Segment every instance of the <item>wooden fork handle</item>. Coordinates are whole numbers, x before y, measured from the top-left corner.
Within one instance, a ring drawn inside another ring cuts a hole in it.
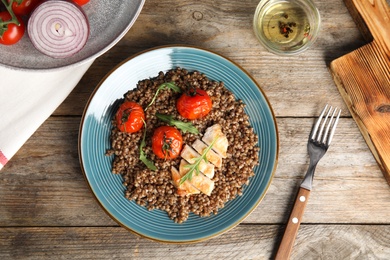
[[[289,259],[295,240],[307,203],[310,194],[310,190],[305,189],[301,187],[299,190],[290,216],[280,245],[275,258],[277,260],[284,260]]]

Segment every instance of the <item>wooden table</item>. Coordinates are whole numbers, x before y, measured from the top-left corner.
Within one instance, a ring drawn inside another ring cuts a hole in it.
[[[4,168],[0,173],[0,259],[86,259],[90,258],[127,259],[157,258],[166,259],[268,259],[273,257],[279,244],[299,184],[308,166],[306,144],[308,132],[315,118],[325,103],[330,103],[343,109],[342,117],[331,147],[317,168],[313,189],[292,254],[292,259],[387,259],[390,255],[390,189],[345,105],[328,71],[330,61],[354,50],[365,43],[342,0],[315,0],[322,16],[322,28],[318,39],[314,46],[302,55],[290,57],[280,57],[269,53],[258,43],[252,31],[252,19],[258,1],[207,0],[193,1],[164,1],[148,0],[135,24],[124,38],[108,52],[97,59],[67,99],[37,131]],[[210,240],[190,245],[161,244],[137,236],[117,225],[100,207],[91,193],[80,169],[77,148],[78,130],[82,113],[90,94],[107,72],[126,58],[148,48],[167,44],[188,44],[210,49],[234,60],[251,74],[263,88],[271,103],[277,118],[280,140],[279,164],[271,185],[264,199],[252,214],[240,225],[228,232]]]

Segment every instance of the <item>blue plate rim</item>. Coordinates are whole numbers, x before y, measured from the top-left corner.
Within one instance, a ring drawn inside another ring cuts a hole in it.
[[[100,206],[106,213],[113,220],[119,225],[134,234],[152,241],[171,244],[188,244],[202,242],[220,235],[232,229],[238,225],[254,211],[264,198],[271,184],[277,168],[279,156],[279,133],[275,114],[268,98],[263,90],[254,78],[243,68],[237,63],[221,54],[211,50],[197,46],[178,44],[171,44],[169,45],[164,45],[151,48],[138,52],[135,54],[130,56],[118,64],[107,73],[99,82],[91,94],[86,104],[83,112],[79,129],[78,140],[78,152],[80,165],[84,178],[87,183],[89,189]],[[198,239],[188,240],[182,241],[157,239],[138,232],[125,225],[110,212],[97,197],[88,179],[84,166],[82,155],[82,146],[81,139],[86,115],[91,102],[102,84],[120,67],[131,60],[146,53],[163,49],[170,49],[168,48],[191,49],[198,50],[202,52],[207,52],[220,57],[231,63],[238,69],[242,71],[257,87],[267,104],[269,111],[272,116],[273,126],[275,130],[276,143],[275,158],[273,168],[268,182],[261,197],[258,198],[256,203],[239,219],[231,225],[226,227],[220,231]]]

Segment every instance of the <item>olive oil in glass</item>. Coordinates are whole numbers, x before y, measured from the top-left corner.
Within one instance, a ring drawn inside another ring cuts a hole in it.
[[[264,44],[270,50],[283,52],[297,52],[313,40],[313,29],[318,31],[318,22],[310,11],[314,11],[306,5],[301,3],[306,1],[274,1],[261,1],[266,2],[261,8],[256,11],[254,21],[254,29],[257,36]],[[319,12],[318,14],[318,21],[319,19]]]

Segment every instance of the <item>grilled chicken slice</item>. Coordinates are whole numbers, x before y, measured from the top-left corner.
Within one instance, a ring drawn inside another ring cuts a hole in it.
[[[206,155],[207,160],[219,168],[222,166],[222,157],[212,150],[210,150]],[[209,146],[207,145],[199,139],[197,139],[192,145],[192,146],[199,154],[203,154],[203,151]]]
[[[209,196],[214,188],[214,181],[213,181],[209,178],[201,173],[197,174],[197,172],[193,172],[192,177],[189,181],[192,185],[203,193]],[[179,168],[179,172],[182,177],[190,170],[186,165],[189,165],[186,161],[182,159]]]
[[[179,172],[176,168],[172,166],[171,169],[172,178],[174,186],[178,189],[177,190],[178,195],[183,196],[194,194],[198,194],[201,192],[197,189],[187,180],[181,184],[180,185],[181,176]]]
[[[213,142],[215,138],[218,138],[214,144],[212,148],[215,151],[223,158],[227,158],[227,153],[228,141],[227,137],[223,134],[221,125],[217,124],[212,125],[212,126],[207,128],[204,135],[202,139],[202,141],[209,145]]]
[[[197,152],[190,146],[189,145],[185,145],[181,152],[181,157],[186,160],[189,164],[193,164],[195,163],[195,159],[201,156],[201,155]],[[211,179],[214,177],[214,165],[210,163],[206,163],[203,159],[202,161],[199,165],[199,170],[205,175]]]

